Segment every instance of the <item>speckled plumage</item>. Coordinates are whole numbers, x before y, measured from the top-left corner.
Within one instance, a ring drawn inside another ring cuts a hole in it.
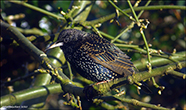
[[[99,35],[87,33],[86,32],[74,29],[67,29],[65,30],[64,30],[60,33],[57,41],[56,44],[62,42],[63,42],[63,46],[60,46],[64,53],[66,58],[79,74],[88,79],[96,82],[105,81],[111,79],[122,77],[126,77],[127,76],[135,73],[132,67],[134,67],[133,63],[130,61],[130,57],[129,57],[123,52],[113,44],[111,43],[107,40],[98,36]]]

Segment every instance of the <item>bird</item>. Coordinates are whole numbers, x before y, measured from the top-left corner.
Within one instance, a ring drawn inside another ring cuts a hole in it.
[[[85,32],[80,30],[74,29],[65,29],[60,32],[60,33],[57,41],[47,49],[50,49],[56,47],[60,47],[64,53],[66,59],[79,74],[85,78],[91,80],[95,82],[100,82],[118,78],[125,77],[126,77],[135,73],[134,68],[133,70],[134,64],[131,62],[131,58],[128,56],[111,42],[104,38],[99,37],[97,34],[93,34]]]

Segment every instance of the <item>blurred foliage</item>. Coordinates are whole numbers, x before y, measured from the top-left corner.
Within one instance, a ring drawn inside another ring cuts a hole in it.
[[[185,22],[186,18],[185,11],[175,10],[159,10],[145,11],[140,18],[148,19],[150,23],[148,27],[145,31],[146,38],[151,45],[152,43],[152,48],[156,49],[160,49],[166,52],[172,52],[174,48],[178,51],[184,51],[186,47],[185,43],[186,41],[185,32],[186,34]],[[18,77],[23,76],[32,72],[39,67],[39,64],[29,55],[16,45],[12,45],[12,38],[9,36],[3,36],[3,39],[1,43],[1,58],[0,62],[1,78],[1,83],[8,80],[9,78],[14,79]],[[41,29],[43,33],[47,34],[51,34],[55,33],[59,31],[59,24],[61,24],[61,21],[36,11],[30,9],[23,6],[7,2],[8,1],[1,1],[1,7],[2,11],[1,14],[5,20],[11,15],[23,13],[25,17],[19,19],[13,20],[11,22],[14,26],[19,27],[23,29],[27,29],[36,28]],[[149,102],[155,104],[160,104],[166,107],[176,107],[179,109],[183,109],[183,105],[185,104],[185,81],[179,79],[171,76],[164,77],[156,77],[157,83],[166,87],[161,96],[157,94],[157,89],[153,87],[151,82],[148,82],[148,84],[153,93],[149,95],[150,97]],[[60,7],[66,12],[70,5],[70,1],[60,1],[55,0],[51,1],[30,0],[28,3],[56,14],[60,15],[59,12],[58,7]],[[121,32],[130,24],[131,20],[124,16],[120,16],[119,19],[121,26],[118,26],[116,22],[111,23],[107,22],[103,23],[98,29],[108,34],[113,36],[117,36]],[[94,20],[104,16],[115,12],[114,7],[105,1],[95,1],[89,16],[87,20]],[[47,99],[48,100],[45,107],[47,109],[70,109],[70,107],[63,104],[63,98],[60,94],[50,95]],[[144,45],[143,40],[139,31],[139,27],[135,26],[134,28],[121,36],[120,39],[127,41],[132,41],[137,45]],[[23,80],[17,81],[12,85],[15,92],[27,88],[31,85],[32,77]],[[136,87],[132,86],[127,86],[127,93],[126,97],[134,98],[140,100],[148,96],[142,92],[142,95],[137,95]],[[181,0],[175,1],[176,0],[168,1],[160,0],[155,2],[151,2],[150,5],[186,5],[185,1]],[[99,106],[86,101],[85,99],[82,99],[82,106],[91,110],[98,110],[104,109]],[[144,57],[142,54],[129,52],[128,55],[131,56],[133,61],[138,60]],[[128,3],[124,1],[115,4],[122,9],[126,9],[129,8]],[[43,43],[34,43],[39,49],[44,50],[47,44],[48,43]],[[6,94],[9,92],[7,87],[1,87],[1,96]],[[138,6],[144,6],[147,1],[142,1]],[[27,34],[24,36],[29,36],[32,34]],[[57,105],[52,103],[53,100]],[[133,0],[132,3],[136,3]],[[116,102],[111,102],[112,104]]]

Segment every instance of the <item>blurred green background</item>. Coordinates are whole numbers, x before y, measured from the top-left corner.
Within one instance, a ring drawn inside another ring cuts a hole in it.
[[[185,35],[186,31],[185,23],[186,19],[185,15],[185,11],[181,10],[174,10],[170,9],[168,10],[159,10],[145,11],[140,18],[144,19],[148,19],[150,22],[147,29],[144,30],[147,41],[151,44],[153,49],[161,50],[165,52],[169,52],[172,53],[175,48],[177,52],[184,51],[186,47],[186,39]],[[9,78],[14,79],[18,77],[23,76],[32,72],[39,67],[39,64],[29,55],[18,46],[12,44],[13,39],[9,36],[1,36],[2,41],[0,45],[1,45],[1,60],[0,64],[1,76],[1,84]],[[24,16],[21,18],[10,21],[12,25],[23,29],[27,29],[36,28],[41,30],[43,34],[48,35],[53,34],[59,32],[59,26],[61,23],[61,21],[54,18],[20,5],[15,4],[5,1],[1,1],[1,15],[6,21],[11,15],[15,15]],[[149,82],[148,84],[153,92],[153,94],[148,95],[143,93],[139,96],[137,93],[134,86],[128,86],[127,98],[134,98],[140,100],[149,99],[149,102],[153,104],[160,104],[165,107],[176,107],[182,110],[185,103],[185,80],[179,79],[169,75],[165,77],[156,77],[157,83],[161,85],[165,86],[166,89],[162,92],[162,95],[158,95],[157,92],[158,90]],[[59,0],[47,1],[32,0],[27,2],[28,3],[56,14],[61,16],[59,12],[58,7],[62,8],[64,12],[66,12],[71,2],[72,1],[63,1]],[[95,1],[93,5],[92,9],[86,21],[94,20],[107,15],[114,13],[115,11],[114,7],[105,1]],[[119,19],[121,26],[118,26],[116,22],[111,23],[108,21],[102,24],[98,29],[112,36],[116,36],[124,30],[131,22],[131,20],[125,16],[120,16]],[[54,94],[49,96],[45,108],[52,109],[71,109],[71,107],[63,104],[64,101],[62,96],[59,94]],[[119,38],[125,41],[133,41],[133,44],[138,45],[144,45],[143,40],[139,31],[139,27],[135,25],[136,26],[126,33],[125,33]],[[27,88],[31,85],[32,77],[23,80],[17,81],[13,84],[14,91],[19,91]],[[176,1],[174,0],[170,1],[157,0],[159,1],[149,3],[152,5],[178,5],[182,6],[186,5],[185,1],[181,0]],[[92,104],[91,102],[82,101],[82,106],[86,108],[95,109],[104,109],[100,107],[102,106]],[[126,53],[131,57],[133,61],[139,60],[145,56],[138,53],[128,52],[130,53]],[[122,9],[128,9],[129,7],[127,1],[123,1],[115,4]],[[39,49],[44,50],[48,43],[42,42],[44,43],[34,43]],[[1,96],[9,93],[9,92],[7,87],[1,87]],[[147,1],[142,1],[138,6],[144,6]],[[82,29],[88,32],[92,32],[90,30]],[[31,36],[31,34],[25,34],[25,36]],[[57,104],[53,104],[51,100],[52,100]],[[184,68],[181,72],[185,72]],[[134,6],[135,1],[132,1]]]

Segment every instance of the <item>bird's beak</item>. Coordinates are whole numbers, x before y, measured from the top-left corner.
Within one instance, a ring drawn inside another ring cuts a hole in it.
[[[46,51],[53,48],[63,46],[63,42],[59,42],[59,43],[56,42],[54,43],[44,50]]]

